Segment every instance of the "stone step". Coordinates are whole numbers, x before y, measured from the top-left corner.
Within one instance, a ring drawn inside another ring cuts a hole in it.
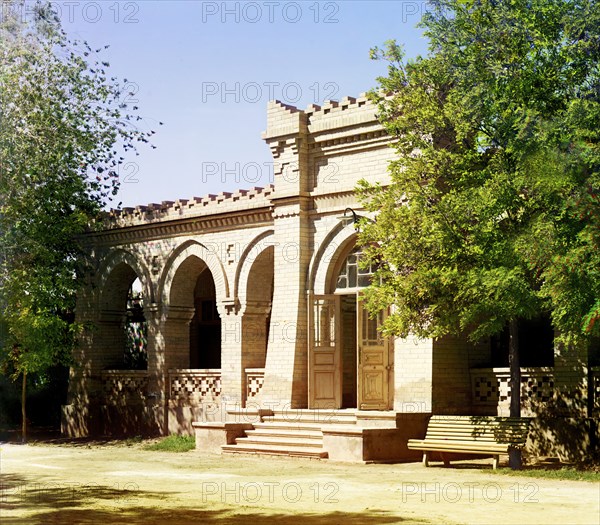
[[[306,438],[304,437],[296,438],[292,436],[247,436],[249,437],[236,438],[236,445],[240,445],[244,446],[250,444],[258,444],[271,445],[283,447],[312,447],[317,448],[322,447],[323,442],[322,437],[318,438]]]
[[[273,427],[262,424],[262,427],[258,427],[253,430],[246,430],[245,432],[247,436],[251,436],[292,437],[314,439],[322,439],[323,435],[321,431],[308,429],[292,429],[285,427]]]
[[[266,455],[280,455],[301,457],[314,458],[327,458],[328,454],[320,447],[282,447],[275,445],[262,444],[235,445],[223,445],[222,448],[223,453],[233,453]]]
[[[357,420],[355,411],[341,411],[297,409],[299,410],[289,410],[275,411],[271,414],[261,414],[263,421],[253,423],[254,428],[245,430],[245,436],[236,438],[235,444],[222,446],[222,452],[227,453],[236,453],[296,456],[318,458],[325,458],[329,455],[323,448],[323,436],[322,427],[332,424],[355,425]]]
[[[267,421],[260,423],[256,423],[253,425],[255,429],[277,429],[303,431],[309,431],[320,432],[322,425],[320,424],[304,422],[300,422],[292,423],[279,421],[275,422],[271,421]]]
[[[321,425],[326,424],[349,424],[356,423],[356,413],[352,411],[320,411],[316,410],[296,409],[298,410],[274,411],[273,415],[265,416],[262,420],[273,422],[282,422],[291,424],[304,423],[312,423]]]
[[[265,423],[279,423],[286,424],[290,426],[309,425],[322,426],[330,424],[341,424],[345,425],[350,424],[356,424],[356,417],[349,417],[333,419],[314,419],[310,416],[305,416],[294,419],[284,417],[272,416],[262,418]]]

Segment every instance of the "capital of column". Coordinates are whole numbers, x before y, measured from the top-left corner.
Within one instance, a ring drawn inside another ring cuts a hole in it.
[[[170,320],[184,322],[190,322],[194,316],[195,312],[195,308],[193,307],[173,306],[169,306],[166,310],[167,318]]]

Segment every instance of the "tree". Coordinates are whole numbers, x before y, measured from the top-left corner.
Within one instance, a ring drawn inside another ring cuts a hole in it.
[[[389,60],[388,76],[379,78],[379,92],[371,95],[379,102],[380,120],[394,138],[398,157],[390,166],[391,184],[384,188],[362,181],[359,188],[367,209],[378,213],[376,223],[364,222],[360,236],[368,261],[383,261],[366,296],[371,311],[394,306],[384,326],[387,333],[406,337],[409,333],[432,338],[464,333],[475,341],[498,333],[508,324],[510,333],[509,360],[511,371],[511,416],[520,416],[520,376],[517,322],[547,312],[564,343],[574,343],[598,332],[600,311],[598,191],[600,184],[599,126],[600,122],[600,7],[593,0],[434,0],[420,24],[429,40],[429,55],[406,61],[401,47],[389,40],[384,49],[372,49],[372,57]],[[512,454],[511,466],[520,466],[520,455]]]
[[[147,142],[153,131],[142,131],[131,123],[139,118],[131,113],[119,80],[107,74],[109,64],[100,60],[101,49],[93,50],[88,43],[68,40],[50,4],[37,4],[34,19],[27,24],[18,17],[23,3],[15,2],[3,6],[3,18],[0,28],[0,316],[6,324],[7,334],[3,349],[6,370],[12,371],[13,378],[22,377],[23,440],[26,440],[26,384],[28,375],[42,372],[55,363],[68,363],[80,327],[74,322],[75,293],[85,272],[85,253],[81,245],[81,236],[93,226],[106,203],[117,193],[119,185],[118,166],[125,159],[117,153],[134,150],[137,142]]]

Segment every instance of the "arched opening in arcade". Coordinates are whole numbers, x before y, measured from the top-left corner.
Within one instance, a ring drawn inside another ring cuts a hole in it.
[[[103,290],[101,295],[99,329],[96,336],[99,340],[98,345],[104,351],[98,357],[101,369],[147,370],[147,325],[144,313],[144,301],[142,284],[135,270],[127,263],[121,262],[113,268],[103,286]]]
[[[242,364],[244,372],[245,396],[246,401],[252,398],[259,392],[262,385],[269,341],[274,284],[274,247],[270,246],[261,252],[256,257],[249,271],[246,289],[246,305],[242,322]]]
[[[165,356],[167,369],[217,369],[221,367],[221,321],[217,308],[216,292],[214,278],[206,263],[196,255],[190,255],[180,265],[174,275],[170,290],[168,318],[165,327]]]

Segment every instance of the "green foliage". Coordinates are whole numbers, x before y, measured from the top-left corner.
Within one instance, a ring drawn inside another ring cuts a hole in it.
[[[388,76],[379,79],[379,90],[370,95],[379,102],[380,120],[394,139],[398,156],[390,168],[392,183],[385,188],[362,181],[359,189],[367,209],[378,213],[376,223],[364,223],[360,237],[369,261],[384,261],[367,293],[368,305],[373,311],[394,305],[385,327],[389,334],[435,337],[466,331],[475,340],[499,332],[511,319],[530,318],[546,310],[565,341],[598,332],[600,313],[600,230],[598,192],[600,188],[600,6],[594,1],[543,0],[436,0],[420,22],[430,43],[428,56],[405,61],[402,48],[392,41],[371,55],[389,62]]]
[[[100,59],[101,49],[92,49],[88,43],[68,40],[50,4],[37,4],[35,21],[28,25],[19,19],[19,2],[3,5],[3,18],[0,25],[0,315],[7,327],[2,349],[16,375],[39,372],[54,364],[68,362],[80,326],[74,323],[75,293],[86,271],[85,253],[81,244],[82,234],[92,228],[104,205],[117,193],[119,186],[118,166],[124,161],[123,153],[135,149],[136,142],[147,142],[153,131],[142,131],[131,123],[141,119],[130,112],[122,84],[108,73],[109,64]]]
[[[492,474],[509,475],[543,479],[560,480],[580,481],[600,483],[600,472],[591,470],[581,470],[571,467],[562,467],[557,469],[545,468],[535,468],[516,471],[505,468],[501,468],[490,471]]]
[[[125,325],[126,345],[124,359],[125,368],[128,370],[145,370],[147,367],[147,322],[130,322]]]
[[[171,436],[166,437],[155,443],[144,446],[144,450],[155,451],[180,452],[186,452],[195,449],[195,440],[194,436],[185,436],[172,434]]]
[[[145,370],[147,367],[147,340],[148,326],[143,313],[143,298],[141,292],[137,292],[130,289],[127,302],[127,315],[125,325],[125,342],[124,363],[125,369],[132,370]]]

